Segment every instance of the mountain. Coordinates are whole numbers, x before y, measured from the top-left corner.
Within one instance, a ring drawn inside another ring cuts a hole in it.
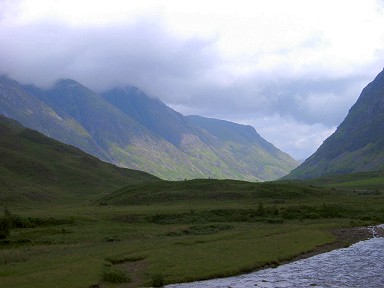
[[[77,82],[67,79],[58,81],[51,89],[34,94],[39,96],[38,97],[61,115],[66,115],[81,125],[94,140],[99,149],[103,151],[107,156],[106,160],[123,167],[146,171],[150,173],[166,179],[181,179],[198,175],[203,177],[202,173],[199,174],[189,168],[192,166],[189,159],[170,143],[158,135],[156,135],[138,122],[122,112],[121,110],[105,101],[100,95],[90,90],[86,87]],[[93,151],[85,147],[84,151],[93,154]],[[34,92],[30,87],[29,91]],[[36,86],[32,88],[36,91]]]
[[[297,162],[287,154],[278,149],[259,135],[254,128],[248,125],[242,125],[228,121],[202,117],[200,116],[187,116],[188,121],[213,136],[215,138],[205,138],[208,143],[220,154],[224,162],[229,164],[244,175],[251,175],[255,172],[264,179],[272,179],[277,175],[285,175],[287,170],[297,166]]]
[[[40,201],[63,201],[70,199],[95,199],[108,192],[123,186],[160,180],[158,178],[144,172],[121,168],[102,161],[95,157],[87,154],[76,148],[51,139],[36,131],[23,127],[20,123],[0,115],[0,199],[2,203],[13,201],[35,200]]]
[[[105,100],[119,109],[124,113],[137,121],[156,135],[159,135],[170,142],[193,161],[192,165],[200,170],[206,177],[221,178],[230,178],[250,180],[254,180],[255,176],[261,179],[276,179],[276,175],[284,175],[290,170],[297,166],[297,162],[288,155],[279,150],[260,136],[253,127],[234,123],[226,121],[195,116],[184,116],[167,106],[159,100],[148,96],[143,92],[134,87],[114,88],[102,94]]]
[[[183,115],[173,110],[158,99],[152,98],[146,95],[146,94],[135,87],[128,87],[122,88],[115,88],[101,94],[108,103],[120,109],[125,114],[138,122],[155,134],[160,136],[177,147],[180,147],[183,139],[183,135],[196,133],[195,128],[191,125],[188,122]]]
[[[65,143],[73,145],[103,160],[124,167],[145,171],[162,178],[172,180],[199,178],[228,178],[244,180],[272,180],[285,175],[298,165],[295,160],[275,148],[259,136],[253,128],[255,135],[251,147],[240,137],[237,141],[239,127],[247,127],[239,124],[228,126],[228,122],[219,122],[227,127],[227,133],[234,133],[231,142],[215,134],[192,117],[186,117],[167,106],[159,100],[150,97],[135,87],[114,88],[101,94],[96,93],[76,81],[65,79],[57,81],[53,87],[44,90],[33,86],[22,85],[6,77],[0,77],[0,113],[19,121],[24,125]]]
[[[320,176],[336,174],[347,174],[357,172],[380,170],[384,170],[384,70],[379,73],[375,79],[364,88],[356,103],[353,105],[344,121],[339,126],[335,132],[320,146],[318,150],[303,163],[289,174],[286,178],[315,178]]]
[[[78,122],[66,114],[56,110],[40,99],[43,90],[33,87],[26,87],[19,84],[19,83],[4,76],[0,76],[0,114],[15,119],[25,126],[39,131],[47,136],[58,140],[68,144],[71,144],[96,156],[104,160],[110,160],[108,156],[97,144],[85,128]]]

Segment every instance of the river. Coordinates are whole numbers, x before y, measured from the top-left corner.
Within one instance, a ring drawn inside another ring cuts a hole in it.
[[[216,279],[180,284],[176,284],[165,286],[169,288],[228,288],[269,287],[273,288],[284,287],[364,287],[384,287],[384,238],[374,238],[356,243],[347,248],[340,249],[282,265],[276,268],[261,270],[251,273],[232,277]],[[376,230],[372,229],[374,237]],[[384,228],[384,224],[378,227]]]

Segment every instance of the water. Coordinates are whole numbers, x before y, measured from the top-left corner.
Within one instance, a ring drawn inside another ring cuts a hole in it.
[[[356,243],[350,247],[336,250],[309,258],[290,263],[274,268],[262,270],[251,273],[233,277],[194,282],[190,283],[170,285],[165,287],[172,288],[221,288],[270,287],[276,288],[281,287],[357,287],[384,287],[384,238],[372,238],[372,239]],[[374,236],[376,235],[375,229],[371,229]]]

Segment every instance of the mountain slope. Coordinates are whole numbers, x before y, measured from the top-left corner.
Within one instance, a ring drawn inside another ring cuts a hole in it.
[[[0,114],[10,117],[17,120],[23,125],[29,128],[37,130],[46,135],[65,143],[73,145],[94,155],[105,160],[109,160],[108,155],[101,149],[98,146],[86,129],[78,122],[68,115],[61,113],[47,104],[36,96],[42,94],[41,90],[34,87],[26,87],[19,84],[19,83],[4,76],[0,76]]]
[[[236,142],[240,144],[248,145],[257,144],[268,152],[271,153],[277,153],[279,150],[270,143],[260,136],[252,126],[239,124],[228,121],[211,118],[208,118],[195,115],[190,116],[186,116],[189,122],[205,130],[212,135],[223,141],[228,142]]]
[[[162,137],[173,144],[193,161],[193,166],[202,171],[205,176],[216,178],[232,178],[250,180],[257,178],[266,180],[279,178],[297,166],[297,162],[288,155],[279,150],[260,136],[253,127],[238,124],[227,121],[206,118],[198,116],[184,116],[170,108],[159,100],[151,98],[135,87],[127,87],[123,89],[117,87],[103,94],[104,99],[118,108],[127,115],[139,122],[153,133]]]
[[[253,127],[239,124],[227,121],[197,116],[187,116],[188,121],[198,127],[215,137],[215,141],[211,145],[218,155],[219,153],[224,162],[233,167],[243,175],[251,175],[255,173],[263,179],[275,179],[280,175],[282,176],[297,166],[297,162],[287,154],[282,152],[259,135]]]
[[[12,201],[20,202],[27,199],[41,201],[41,200],[60,201],[67,199],[94,199],[110,191],[123,186],[152,181],[158,181],[159,179],[147,173],[133,170],[120,168],[108,163],[103,162],[95,157],[91,156],[72,146],[67,145],[47,137],[40,133],[23,127],[19,123],[4,116],[0,116],[0,199],[1,203]]]
[[[199,124],[190,117],[186,117],[167,106],[159,100],[150,97],[135,87],[116,88],[99,95],[77,82],[69,79],[59,80],[52,88],[44,90],[33,86],[21,85],[3,76],[0,88],[0,112],[17,120],[28,127],[39,131],[62,142],[73,145],[101,159],[125,167],[145,171],[162,178],[172,180],[199,178],[228,178],[244,180],[272,180],[285,175],[297,165],[294,160],[260,137],[253,128],[228,122],[219,122],[228,135],[233,134],[230,142]],[[253,137],[251,142],[244,141],[243,129],[251,131],[246,137]]]
[[[192,134],[196,132],[194,130],[185,119],[183,115],[173,110],[158,99],[151,98],[135,87],[128,86],[124,88],[115,88],[104,93],[102,95],[105,100],[116,107],[124,113],[141,124],[155,134],[160,136],[171,143],[176,146],[180,146],[184,134]]]
[[[373,81],[364,88],[357,102],[353,105],[344,121],[340,125],[335,132],[327,139],[323,143],[316,152],[297,168],[290,173],[286,178],[313,178],[325,175],[338,174],[345,174],[357,172],[380,170],[384,169],[384,69]]]
[[[159,135],[152,132],[134,119],[106,101],[99,95],[79,83],[72,80],[67,79],[58,81],[50,90],[44,92],[40,98],[56,110],[72,117],[85,128],[98,145],[109,157],[109,161],[123,167],[146,171],[150,173],[166,179],[183,179],[186,177],[190,178],[197,175],[203,178],[204,174],[189,168],[193,165],[189,159],[174,146]]]

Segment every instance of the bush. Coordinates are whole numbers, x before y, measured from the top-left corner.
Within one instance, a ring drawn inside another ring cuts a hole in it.
[[[102,280],[107,282],[114,283],[123,283],[130,282],[131,280],[131,278],[122,271],[114,268],[108,268],[104,270]]]
[[[11,224],[8,218],[6,217],[1,217],[0,220],[0,239],[4,239],[8,237],[10,233],[11,225]]]
[[[163,274],[159,273],[157,274],[153,274],[152,277],[152,286],[155,287],[160,287],[164,286],[165,282],[164,284],[164,279]]]
[[[218,232],[231,229],[233,227],[232,226],[224,224],[212,224],[210,225],[192,226],[185,230],[183,230],[183,233],[189,235],[205,235],[218,233]]]
[[[280,218],[268,218],[267,220],[266,218],[266,223],[273,224],[280,224],[284,222],[284,219]]]
[[[0,217],[0,239],[6,239],[9,235],[11,229],[18,228],[32,228],[40,226],[53,226],[67,224],[72,224],[75,222],[74,218],[56,219],[51,217],[46,219],[42,218],[30,218],[22,217],[18,215],[12,214],[6,206],[4,209],[4,216]],[[63,227],[62,232],[66,233]],[[4,243],[6,242],[1,242]]]

